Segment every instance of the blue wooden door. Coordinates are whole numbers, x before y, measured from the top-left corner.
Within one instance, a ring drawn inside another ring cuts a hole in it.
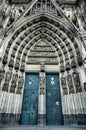
[[[46,74],[46,124],[49,125],[62,125],[62,113],[61,98],[60,88],[59,79],[59,75],[55,74]]]
[[[24,92],[23,99],[22,111],[21,124],[26,125],[36,125],[37,123],[38,106],[38,96],[39,82],[39,75],[37,74],[28,74],[27,72],[25,80]]]

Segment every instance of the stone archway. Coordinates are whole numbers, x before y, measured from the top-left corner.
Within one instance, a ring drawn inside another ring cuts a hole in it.
[[[65,107],[66,101],[70,104],[71,99],[74,106],[73,98],[72,100],[71,97],[68,102],[66,96],[69,94],[81,93],[82,92],[82,88],[80,83],[81,82],[77,83],[78,79],[80,82],[79,76],[77,72],[77,67],[82,65],[82,59],[80,45],[81,42],[77,35],[76,31],[74,30],[74,26],[69,23],[65,20],[63,18],[54,16],[45,12],[43,12],[36,14],[31,15],[33,16],[28,16],[28,11],[27,13],[27,17],[22,17],[22,20],[15,23],[14,24],[12,29],[9,29],[9,31],[7,34],[7,36],[3,42],[4,45],[5,43],[5,50],[2,59],[2,69],[3,67],[5,71],[1,70],[1,76],[2,74],[1,81],[1,93],[2,99],[1,97],[1,102],[3,102],[1,113],[5,113],[9,115],[8,113],[10,113],[10,117],[11,117],[11,113],[14,114],[14,118],[18,115],[22,114],[21,113],[21,109],[23,90],[25,75],[25,66],[28,64],[41,64],[42,61],[46,64],[51,64],[49,65],[55,64],[59,66],[59,73],[61,80],[60,80],[62,96],[63,110],[64,121],[65,120],[67,120],[69,115],[70,115],[70,119],[71,121],[71,116],[73,113],[73,118],[76,124],[76,119],[75,115],[76,115],[75,109],[71,112],[72,111],[70,110],[74,108],[68,108],[69,104],[66,109]],[[43,42],[41,43],[46,43],[45,47],[46,53],[38,53],[38,50],[36,50],[37,45],[38,45],[41,50],[45,48],[43,47],[42,49],[42,45],[39,41]],[[14,109],[13,107],[14,97],[16,100],[14,104]],[[11,101],[11,106],[9,106],[9,105]],[[74,100],[77,101],[76,97]],[[38,43],[39,43],[41,44],[39,46]],[[49,59],[50,60],[45,60],[45,59]],[[18,102],[17,98],[19,98]],[[77,105],[77,102],[76,104],[75,108]],[[15,104],[17,103],[18,105]]]

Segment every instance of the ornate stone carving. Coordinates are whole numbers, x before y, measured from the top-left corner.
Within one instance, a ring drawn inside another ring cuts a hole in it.
[[[71,63],[71,67],[74,68],[76,68],[76,63],[74,59],[72,59]]]
[[[79,54],[77,54],[77,60],[79,65],[82,65],[82,56]]]
[[[1,84],[1,80],[5,77],[4,76],[5,71],[3,67],[0,69],[0,82]]]
[[[44,90],[45,76],[43,72],[42,71],[40,74],[40,94],[44,94],[45,93]]]
[[[19,94],[21,94],[24,82],[24,80],[23,76],[19,76],[18,84],[17,91],[16,93]]]
[[[70,70],[70,63],[68,62],[66,62],[66,70]]]
[[[13,74],[12,80],[11,84],[12,82],[12,85],[16,86],[16,84],[18,76],[17,74]]]
[[[3,86],[2,91],[4,91],[8,92],[9,84],[7,83],[6,82]]]
[[[73,78],[76,89],[76,92],[81,92],[82,91],[81,86],[79,75],[76,70],[75,72],[74,70],[73,74]]]
[[[14,57],[11,57],[8,65],[11,67],[13,67],[14,63]]]
[[[11,25],[14,21],[16,19],[17,19],[24,10],[24,6],[19,6],[19,7],[12,5],[13,6],[7,5],[5,2],[2,12],[2,22],[3,30],[7,29],[7,27]]]
[[[18,88],[22,89],[24,83],[24,79],[23,76],[19,76],[18,84]]]
[[[67,76],[67,82],[69,89],[69,93],[74,93],[74,88],[72,78],[71,74],[68,73]]]
[[[64,65],[62,63],[60,66],[60,71],[63,72],[65,71]]]
[[[62,76],[61,79],[61,84],[63,91],[63,95],[67,95],[68,93],[66,81],[66,78]]]
[[[9,84],[9,83],[11,79],[12,74],[11,70],[10,70],[6,72],[6,75],[5,82]]]
[[[10,92],[15,93],[15,90],[17,82],[18,75],[17,74],[13,74],[11,85]]]

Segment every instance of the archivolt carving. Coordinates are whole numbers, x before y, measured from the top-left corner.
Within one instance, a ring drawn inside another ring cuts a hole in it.
[[[10,80],[11,80],[12,72],[10,69],[7,73],[6,71],[6,75],[5,82],[9,84]]]
[[[65,71],[65,68],[63,64],[60,64],[60,71],[63,72]]]
[[[3,91],[4,91],[8,92],[9,84],[8,83],[4,83],[2,90]]]
[[[12,80],[11,84],[14,86],[16,86],[18,75],[17,74],[13,74]]]
[[[76,63],[74,59],[72,59],[71,63],[71,67],[74,68],[76,68]]]
[[[5,82],[3,86],[2,91],[8,91],[9,85],[10,79],[11,81],[12,71],[10,70],[6,72]]]
[[[17,74],[13,74],[11,85],[10,92],[15,93],[15,87],[16,89],[18,75]]]
[[[3,67],[0,69],[0,84],[1,82],[4,77],[4,75],[5,71]]]

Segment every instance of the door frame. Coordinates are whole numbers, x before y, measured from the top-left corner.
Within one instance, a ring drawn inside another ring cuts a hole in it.
[[[59,82],[61,95],[61,107],[62,105],[62,94],[61,83],[60,78],[59,69],[60,69],[58,65],[52,65],[54,64],[50,65],[44,65],[44,71],[45,73],[56,74],[58,75],[59,73]],[[28,73],[36,73],[40,74],[41,70],[41,64],[37,64],[33,65],[34,64],[27,64],[29,65],[25,65],[25,74]],[[62,110],[62,114],[63,116],[63,112]],[[25,83],[24,84],[25,86]],[[23,102],[22,101],[22,103],[23,103]],[[63,119],[62,118],[62,120],[63,120]]]

